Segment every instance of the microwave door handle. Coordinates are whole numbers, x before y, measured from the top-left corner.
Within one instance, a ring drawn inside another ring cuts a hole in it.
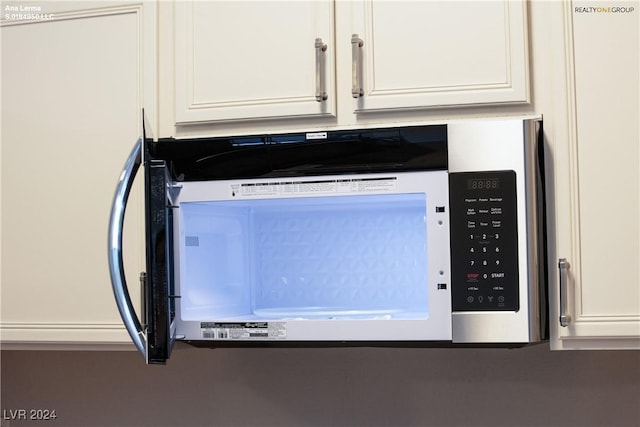
[[[140,322],[135,313],[128,290],[124,272],[122,252],[122,240],[124,217],[128,198],[134,179],[142,160],[142,140],[138,139],[127,160],[120,176],[113,200],[111,209],[108,236],[109,244],[109,267],[112,286],[119,313],[130,336],[139,352],[146,358],[146,338]]]

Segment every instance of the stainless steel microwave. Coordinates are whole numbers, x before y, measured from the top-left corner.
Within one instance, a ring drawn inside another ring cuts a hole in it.
[[[543,193],[539,139],[541,120],[480,119],[421,126],[354,129],[190,139],[154,139],[147,134],[134,145],[115,192],[109,231],[109,266],[117,306],[135,345],[149,363],[166,363],[176,340],[202,346],[261,345],[517,345],[539,341],[544,336],[546,316]],[[139,165],[143,165],[145,182],[146,270],[142,275],[144,306],[139,320],[132,305],[122,267],[122,225],[129,191]]]

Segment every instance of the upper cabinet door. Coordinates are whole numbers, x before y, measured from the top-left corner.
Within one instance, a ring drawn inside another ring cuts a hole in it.
[[[562,3],[558,15],[564,14],[563,33],[552,30],[561,56],[553,69],[564,71],[550,88],[557,113],[550,107],[548,116],[556,117],[555,130],[549,137],[553,145],[553,167],[555,202],[551,206],[556,217],[557,257],[549,262],[560,289],[552,294],[551,347],[555,349],[640,349],[640,129],[637,124],[640,113],[640,24],[638,8],[622,7],[612,1],[597,8],[603,12],[582,12],[586,8],[596,9],[591,2],[575,1],[570,4]],[[560,263],[557,258],[564,258],[567,263]]]
[[[355,86],[361,85],[362,95],[353,102],[355,111],[491,104],[515,104],[529,102],[527,44],[527,21],[525,4],[521,1],[388,1],[367,0],[352,3],[352,33],[362,41],[359,46],[355,36],[352,40],[353,72],[357,74],[353,80]]]
[[[123,163],[140,133],[140,111],[144,107],[154,122],[157,84],[155,68],[157,5],[153,2],[106,2],[43,2],[38,5],[49,18],[27,21],[3,20],[0,24],[2,43],[2,107],[1,210],[2,254],[0,336],[3,348],[49,348],[61,346],[103,349],[106,344],[122,349],[132,347],[114,300],[107,260],[107,233],[113,197]],[[144,265],[142,181],[138,179],[131,190],[122,238],[123,265],[131,288],[134,310],[140,310],[138,276]]]
[[[175,114],[177,123],[305,116],[335,116],[335,92],[333,34],[333,2],[323,1],[274,2],[270,1],[218,1],[210,2],[188,1],[175,2]]]

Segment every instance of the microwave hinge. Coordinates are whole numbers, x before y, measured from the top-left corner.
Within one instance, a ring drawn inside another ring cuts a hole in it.
[[[169,201],[168,207],[172,208],[176,208],[178,207],[175,202],[183,186],[181,184],[177,184],[172,182],[168,182],[170,183],[167,183],[167,193],[168,203]]]
[[[147,303],[146,305],[147,297],[147,276],[146,272],[141,272],[139,277],[141,292],[141,324],[143,330],[146,330],[147,324],[146,325],[147,313]]]

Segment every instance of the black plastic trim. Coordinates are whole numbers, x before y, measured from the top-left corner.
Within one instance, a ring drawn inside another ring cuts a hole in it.
[[[537,161],[536,166],[537,192],[536,196],[538,200],[538,230],[537,237],[539,245],[538,248],[539,263],[539,299],[540,321],[540,329],[541,339],[548,339],[550,335],[549,318],[549,289],[548,248],[547,232],[548,228],[546,194],[547,194],[545,170],[545,144],[543,124],[543,119],[538,122],[536,147]]]
[[[447,169],[447,125],[431,125],[410,127],[349,130],[306,133],[187,139],[163,138],[151,144],[149,154],[155,159],[166,161],[173,181],[194,181],[250,178],[393,172]]]
[[[173,293],[173,256],[172,237],[173,231],[172,210],[168,207],[167,192],[168,179],[165,162],[161,160],[152,160],[148,154],[144,163],[145,175],[145,203],[146,219],[145,223],[146,241],[146,310],[144,314],[147,326],[147,364],[164,364],[169,357],[172,349],[171,324],[175,315],[174,301],[168,297]]]
[[[177,341],[193,347],[212,349],[237,348],[361,348],[365,347],[374,348],[497,348],[512,349],[544,343],[544,341],[540,341],[531,343],[454,343],[450,341],[221,341],[191,340]]]

